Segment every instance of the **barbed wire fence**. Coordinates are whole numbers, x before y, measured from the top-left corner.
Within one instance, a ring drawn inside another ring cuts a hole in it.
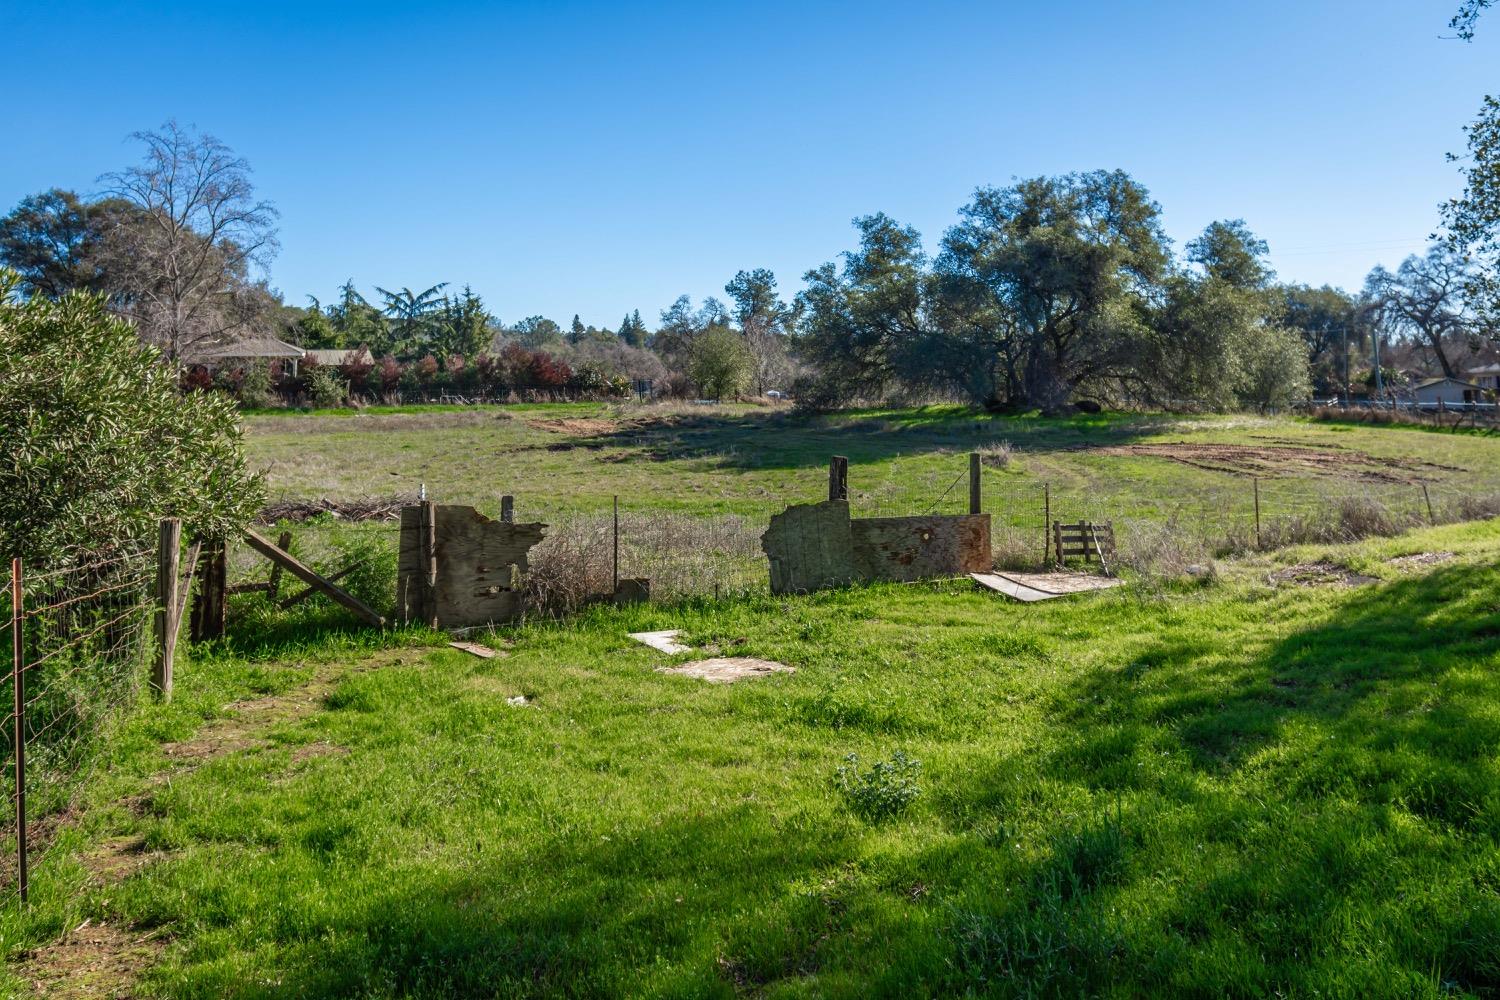
[[[30,857],[48,844],[57,825],[68,814],[99,755],[96,751],[112,726],[137,697],[153,647],[158,550],[151,546],[122,548],[69,566],[32,571],[13,559],[2,607],[10,627],[11,669],[5,674],[3,743],[7,765],[3,778],[10,807],[0,827],[5,859],[0,865],[0,893],[25,901],[28,889]]]

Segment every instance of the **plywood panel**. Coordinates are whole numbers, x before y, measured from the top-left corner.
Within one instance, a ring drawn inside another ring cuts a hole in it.
[[[762,537],[762,546],[769,559],[771,592],[775,594],[805,593],[830,587],[846,585],[858,579],[853,560],[848,501],[838,500],[806,505],[795,505],[772,517],[769,527]]]
[[[854,567],[859,578],[870,581],[904,582],[939,577],[951,577],[990,570],[992,564],[989,514],[956,516],[930,516],[856,519],[851,522]]]
[[[450,628],[508,621],[518,618],[522,610],[522,594],[530,549],[543,539],[546,525],[539,523],[520,524],[489,519],[469,506],[437,505],[435,512],[435,542],[437,558],[435,601],[439,625]]]

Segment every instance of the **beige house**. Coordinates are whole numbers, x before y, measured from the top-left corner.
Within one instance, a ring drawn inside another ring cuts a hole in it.
[[[200,347],[183,359],[188,365],[201,365],[210,370],[233,367],[240,363],[257,360],[281,360],[290,362],[290,373],[295,377],[298,364],[306,353],[302,348],[267,335],[246,337],[221,344]]]
[[[338,367],[354,364],[373,364],[373,359],[367,348],[359,347],[352,349],[343,348],[329,349],[310,349],[303,352],[303,360],[313,362],[320,366]]]

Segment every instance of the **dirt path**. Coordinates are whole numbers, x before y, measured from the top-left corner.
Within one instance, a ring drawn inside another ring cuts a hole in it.
[[[141,929],[89,919],[62,935],[60,939],[20,956],[11,971],[29,985],[36,997],[52,1000],[83,1000],[87,998],[135,998],[140,977],[157,962],[171,938],[170,928]],[[214,759],[234,753],[258,750],[270,746],[269,731],[279,724],[308,717],[324,707],[325,699],[345,676],[421,658],[420,649],[384,650],[355,663],[322,663],[308,682],[283,693],[231,703],[225,715],[206,722],[192,738],[162,747],[171,766],[151,777],[141,791],[121,802],[136,815],[148,813],[156,789]],[[104,841],[79,859],[88,872],[88,888],[96,890],[115,885],[151,865],[170,858],[169,853],[149,850],[142,836],[123,836]],[[346,753],[348,749],[328,743],[313,743],[297,748],[291,757],[294,765],[315,757]]]

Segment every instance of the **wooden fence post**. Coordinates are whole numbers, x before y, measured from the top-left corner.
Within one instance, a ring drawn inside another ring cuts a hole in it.
[[[25,904],[28,894],[28,846],[26,804],[24,649],[23,565],[21,558],[13,558],[11,565],[12,633],[14,710],[13,715],[14,728],[13,732],[15,775],[15,802],[17,829],[18,888],[21,901]]]
[[[1427,484],[1423,481],[1420,485],[1429,518],[1429,525],[1436,525],[1435,515],[1433,509]]]
[[[272,602],[276,602],[279,596],[279,589],[283,567],[278,563],[273,563],[267,586],[268,599]],[[284,530],[277,539],[277,547],[283,551],[289,553],[293,534],[288,530]]]
[[[981,467],[981,455],[977,452],[971,452],[969,458],[969,511],[971,515],[982,513]]]
[[[1253,477],[1255,530],[1256,544],[1257,549],[1262,548],[1261,515],[1258,477]]]
[[[177,609],[181,528],[181,519],[165,518],[159,524],[157,577],[156,582],[156,607],[154,619],[154,645],[151,684],[158,698],[168,702],[172,694],[175,645],[177,636],[175,625],[179,622]]]
[[[224,539],[211,539],[202,543],[199,558],[199,587],[194,601],[190,627],[191,638],[195,643],[220,637],[224,634],[226,623],[227,548]]]
[[[848,501],[848,487],[847,483],[848,469],[848,457],[834,455],[831,459],[829,471],[829,501],[836,501],[841,500]]]
[[[620,551],[619,544],[619,508],[618,495],[614,495],[613,500],[613,582],[612,593],[618,593],[620,583],[619,560]]]

